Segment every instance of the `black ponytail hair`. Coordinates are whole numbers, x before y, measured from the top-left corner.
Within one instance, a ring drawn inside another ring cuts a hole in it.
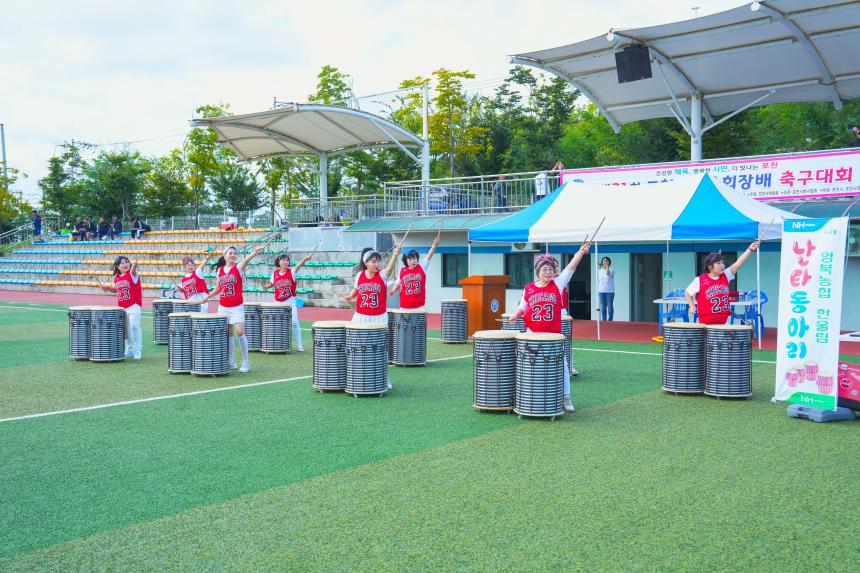
[[[366,270],[367,268],[364,258],[366,253],[371,252],[375,253],[370,257],[377,256],[381,261],[381,255],[372,248],[368,247],[362,250],[359,260],[357,264],[353,269],[353,274],[358,274]]]
[[[130,263],[130,261],[127,256],[122,255],[118,255],[115,259],[112,266],[112,271],[115,277],[120,274],[119,267],[123,260]]]
[[[226,260],[225,258],[222,254],[211,266],[212,269],[218,269],[225,266],[226,264]]]
[[[408,258],[414,258],[419,259],[420,257],[419,253],[415,249],[411,249],[403,254],[401,258],[403,265],[406,266],[409,264],[407,262]]]

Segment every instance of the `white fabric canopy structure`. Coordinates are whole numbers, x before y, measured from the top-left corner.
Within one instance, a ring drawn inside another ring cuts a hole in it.
[[[611,32],[582,42],[513,56],[512,63],[534,66],[566,80],[593,102],[618,133],[622,124],[650,118],[675,116],[691,136],[692,160],[701,160],[701,135],[714,125],[751,106],[781,102],[830,101],[839,109],[842,101],[860,96],[860,3],[856,0],[761,0],[734,9],[694,19],[652,27]],[[615,53],[630,45],[648,46],[652,70],[652,78],[619,84],[616,70]],[[732,114],[715,122],[721,114]]]
[[[212,128],[218,136],[218,142],[232,149],[242,160],[251,161],[290,154],[319,156],[320,162],[320,198],[325,201],[327,194],[327,170],[328,158],[353,151],[370,148],[389,147],[399,148],[422,167],[422,179],[429,177],[429,142],[397,124],[379,116],[358,110],[343,107],[315,104],[291,104],[276,109],[250,114],[192,120],[192,125]],[[420,149],[419,156],[410,151],[410,147]]]

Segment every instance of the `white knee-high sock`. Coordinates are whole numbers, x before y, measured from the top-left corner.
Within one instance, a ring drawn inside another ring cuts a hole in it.
[[[241,350],[242,352],[243,362],[247,363],[249,359],[248,356],[248,343],[246,335],[242,335],[238,337],[239,339]]]
[[[571,391],[570,390],[570,375],[569,366],[566,359],[565,360],[563,376],[563,385],[564,389],[563,391],[564,395],[570,395]]]
[[[232,336],[228,337],[228,352],[229,364],[231,365],[235,364],[235,342]]]
[[[303,350],[301,330],[297,312],[296,308],[294,306],[293,311],[292,319],[293,337],[295,340],[296,348],[299,350]]]
[[[132,331],[134,335],[134,350],[137,354],[142,352],[142,330],[139,321],[132,327]]]

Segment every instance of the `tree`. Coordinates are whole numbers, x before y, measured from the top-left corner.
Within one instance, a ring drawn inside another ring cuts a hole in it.
[[[173,148],[167,155],[151,160],[151,169],[146,175],[145,183],[142,189],[144,204],[144,210],[147,215],[159,218],[166,218],[184,213],[187,207],[193,203],[194,195],[187,183],[186,168],[181,151]]]
[[[213,129],[195,127],[190,130],[183,145],[183,151],[187,168],[186,174],[189,187],[193,195],[194,217],[199,215],[201,206],[205,204],[208,198],[208,182],[220,171],[220,164],[236,156],[233,152],[217,143],[217,134]],[[230,115],[229,104],[221,103],[217,105],[201,105],[195,111],[201,118],[212,118]]]
[[[317,91],[308,96],[308,101],[321,103],[329,105],[334,105],[346,107],[349,99],[353,97],[352,89],[347,80],[351,77],[343,73],[336,67],[328,65],[324,65],[317,77],[318,77]]]
[[[0,169],[0,232],[19,224],[30,208],[28,204],[20,198],[12,188],[19,178],[23,178],[27,176],[17,169],[12,167],[7,167],[4,169]]]
[[[42,194],[42,204],[45,209],[59,215],[61,228],[73,215],[75,208],[79,203],[82,189],[81,180],[82,170],[86,162],[81,158],[79,148],[72,143],[67,142],[61,146],[62,154],[51,157],[48,161],[48,174],[37,182]]]
[[[126,151],[116,153],[101,152],[92,163],[84,167],[82,181],[81,206],[86,214],[97,216],[120,214],[124,220],[132,215],[139,200],[146,181],[146,175],[150,169],[149,162],[136,151]]]
[[[250,172],[245,167],[234,164],[225,164],[217,175],[213,177],[210,183],[213,191],[219,201],[223,202],[232,212],[247,211],[254,211],[261,207],[263,203],[261,195],[261,190],[257,182]]]

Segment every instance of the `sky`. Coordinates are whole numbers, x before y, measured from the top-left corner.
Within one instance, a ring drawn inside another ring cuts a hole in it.
[[[100,149],[114,150],[124,143],[146,155],[160,155],[181,144],[197,105],[228,102],[234,114],[270,110],[273,100],[303,102],[314,91],[320,67],[332,64],[351,77],[354,94],[361,96],[394,90],[403,79],[428,75],[435,69],[468,70],[478,75],[467,89],[491,91],[509,71],[508,55],[578,42],[617,29],[655,25],[710,14],[748,3],[740,0],[435,0],[431,1],[401,0],[302,2],[290,0],[270,1],[77,1],[3,0],[0,10],[0,122],[5,125],[8,164],[28,174],[16,187],[33,204],[41,203],[37,181],[46,175],[47,161],[64,141],[74,140],[103,145]]]

